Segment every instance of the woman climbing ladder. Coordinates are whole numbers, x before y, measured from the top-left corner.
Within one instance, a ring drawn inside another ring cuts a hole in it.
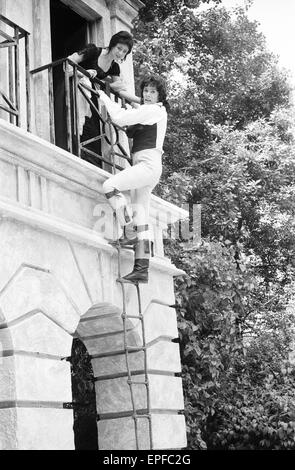
[[[112,121],[122,127],[128,126],[127,134],[133,138],[132,154],[133,160],[133,166],[124,170],[108,179],[103,186],[104,192],[111,206],[116,212],[119,223],[125,229],[125,233],[134,232],[134,237],[132,241],[135,245],[135,259],[133,271],[122,278],[129,282],[136,282],[147,283],[150,253],[150,236],[148,223],[151,192],[159,181],[162,171],[162,151],[167,125],[167,107],[165,82],[160,77],[153,75],[144,79],[141,84],[141,96],[143,104],[134,109],[123,109],[109,98],[104,92],[100,91],[100,98],[106,107]],[[131,197],[132,206],[136,209],[132,217],[132,211],[121,191],[132,190]],[[127,244],[129,239],[122,239],[122,245]]]

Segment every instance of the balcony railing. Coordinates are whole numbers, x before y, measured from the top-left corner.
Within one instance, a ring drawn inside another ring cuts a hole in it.
[[[110,90],[109,83],[91,77],[87,71],[67,58],[58,60],[30,71],[29,54],[29,33],[2,15],[0,15],[0,54],[0,112],[8,113],[10,122],[16,126],[23,127],[26,119],[27,130],[31,131],[32,127],[31,110],[31,86],[35,87],[35,101],[41,99],[43,104],[39,107],[35,105],[34,121],[38,122],[44,117],[37,114],[47,113],[50,131],[49,136],[50,142],[65,149],[80,158],[90,161],[96,165],[113,172],[117,169],[124,169],[124,159],[131,163],[128,148],[128,141],[123,129],[113,123],[103,108],[99,107],[97,100],[98,90],[102,89],[113,99],[126,107],[128,103]],[[82,124],[85,119],[92,121],[92,135],[87,135]],[[47,91],[43,91],[45,82]]]
[[[10,122],[18,126],[21,126],[21,114],[20,109],[21,105],[20,82],[20,47],[22,42],[24,42],[24,51],[25,59],[24,72],[25,70],[26,109],[27,129],[30,130],[31,116],[30,80],[29,47],[29,33],[2,15],[0,13],[0,49],[1,53],[0,60],[2,64],[5,63],[5,71],[1,74],[3,79],[0,84],[0,98],[2,98],[2,104],[0,101],[0,109],[10,115]]]
[[[120,101],[122,106],[126,106],[126,101],[110,91],[109,84],[91,77],[89,73],[77,64],[66,58],[37,68],[31,71],[32,77],[45,72],[47,74],[50,133],[50,141],[55,144],[64,148],[78,157],[87,159],[85,155],[91,157],[96,163],[103,162],[119,170],[124,168],[117,161],[123,158],[131,163],[129,155],[122,143],[122,135],[123,129],[113,123],[107,113],[100,109],[95,99],[99,94],[99,89],[103,89],[106,93],[116,101]],[[95,134],[82,140],[81,122],[85,117],[85,104],[91,114],[90,120],[96,120],[97,126]],[[100,149],[95,151],[88,146],[100,142]]]

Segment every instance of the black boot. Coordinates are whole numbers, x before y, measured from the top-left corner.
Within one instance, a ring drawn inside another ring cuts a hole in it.
[[[133,271],[122,278],[123,282],[125,281],[129,282],[138,283],[148,283],[148,274],[150,251],[150,240],[138,240],[135,246],[135,259]]]
[[[148,277],[149,259],[136,259],[134,265],[133,271],[122,278],[126,281],[136,283],[148,283]]]

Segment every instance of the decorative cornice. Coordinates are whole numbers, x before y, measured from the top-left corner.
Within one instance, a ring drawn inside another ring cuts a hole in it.
[[[124,23],[132,29],[132,21],[137,17],[139,9],[145,5],[139,0],[105,0],[110,12],[111,19],[118,19]]]
[[[108,14],[108,10],[104,0],[90,0],[86,1],[80,0],[60,0],[70,8],[81,16],[89,20],[89,21],[93,21]]]
[[[0,159],[13,163],[57,183],[82,195],[93,198],[99,201],[104,200],[102,185],[105,180],[110,177],[109,173],[82,160],[62,149],[28,132],[0,119],[0,133],[1,137],[0,148]],[[4,197],[0,197],[0,216],[26,223],[34,227],[51,232],[77,242],[91,246],[110,253],[116,251],[98,232],[48,213]],[[188,216],[188,212],[156,196],[152,196],[151,207],[151,220],[156,219],[164,228],[167,222],[173,223]],[[181,270],[177,269],[167,258],[155,257],[152,262],[156,269],[171,275],[176,276],[184,274]],[[127,258],[133,255],[127,251],[122,255]]]
[[[22,223],[27,224],[35,228],[49,232],[81,244],[87,245],[92,247],[110,253],[117,253],[117,249],[113,247],[97,232],[67,221],[64,221],[50,214],[43,213],[42,211],[27,207],[18,203],[14,203],[7,199],[0,198],[0,218],[16,220]],[[151,264],[156,269],[172,276],[179,276],[185,274],[185,272],[175,267],[168,258],[164,258],[155,257],[151,259]],[[133,254],[128,250],[122,250],[122,259],[126,258],[133,259]]]
[[[39,175],[44,176],[61,184],[71,187],[77,192],[95,197],[99,200],[103,194],[102,183],[111,176],[108,172],[80,159],[68,152],[36,136],[1,119],[0,120],[0,132],[1,138],[0,147],[0,151],[4,151],[10,155],[17,163],[29,170],[37,171]],[[165,225],[166,222],[173,223],[188,217],[188,211],[180,208],[152,194],[151,207],[151,216],[157,219]]]

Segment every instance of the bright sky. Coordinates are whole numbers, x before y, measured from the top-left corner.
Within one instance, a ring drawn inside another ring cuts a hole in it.
[[[279,62],[281,66],[286,68],[291,71],[292,77],[292,82],[295,87],[295,53],[294,49],[295,43],[295,0],[253,0],[252,5],[248,11],[248,15],[251,19],[256,20],[260,23],[260,29],[265,36],[269,49],[279,56]],[[222,0],[222,5],[231,7],[238,5],[244,5],[245,0]]]

